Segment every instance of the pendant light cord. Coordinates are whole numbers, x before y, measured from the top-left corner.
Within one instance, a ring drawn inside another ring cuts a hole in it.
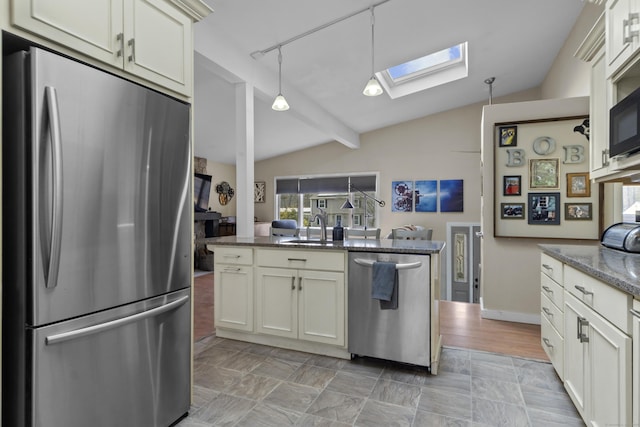
[[[374,47],[374,34],[375,22],[374,7],[372,6],[370,7],[371,15],[371,74],[373,77],[374,73],[374,54],[375,56]]]
[[[282,92],[281,87],[281,77],[282,59],[281,46],[278,46],[278,54],[279,72],[279,94],[283,93]]]

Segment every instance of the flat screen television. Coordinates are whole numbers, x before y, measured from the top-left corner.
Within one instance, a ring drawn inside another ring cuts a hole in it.
[[[211,186],[212,176],[204,174],[195,173],[194,180],[194,203],[195,211],[207,211],[209,206],[209,201]]]

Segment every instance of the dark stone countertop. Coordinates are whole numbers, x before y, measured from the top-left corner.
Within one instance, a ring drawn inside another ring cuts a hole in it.
[[[640,254],[634,254],[607,248],[599,244],[589,245],[564,245],[540,244],[539,246],[544,253],[606,283],[630,294],[640,299]]]
[[[334,242],[330,240],[320,245],[317,240],[310,239],[307,243],[307,239],[290,237],[258,237],[246,238],[234,236],[219,237],[202,239],[196,239],[196,244],[203,244],[237,246],[271,247],[301,249],[345,250],[355,252],[375,252],[409,254],[420,254],[424,255],[439,254],[445,246],[445,242],[440,241],[422,240],[364,239],[353,239]],[[292,240],[298,240],[295,244]]]

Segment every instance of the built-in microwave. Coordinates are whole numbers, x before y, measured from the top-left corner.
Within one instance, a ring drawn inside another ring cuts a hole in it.
[[[640,150],[640,88],[638,88],[610,109],[610,122],[609,157],[627,155]]]

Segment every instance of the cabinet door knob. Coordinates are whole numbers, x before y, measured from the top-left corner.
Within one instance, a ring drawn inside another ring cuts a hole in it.
[[[544,307],[542,309],[544,313],[548,316],[554,317],[553,316],[553,314],[548,308]]]
[[[302,288],[302,277],[299,277],[298,280],[298,288],[301,292]]]
[[[548,348],[553,349],[554,347],[551,343],[549,339],[548,338],[544,338],[542,339],[544,343]]]
[[[294,290],[296,289],[295,284],[295,276],[292,276],[291,279],[291,289]]]

